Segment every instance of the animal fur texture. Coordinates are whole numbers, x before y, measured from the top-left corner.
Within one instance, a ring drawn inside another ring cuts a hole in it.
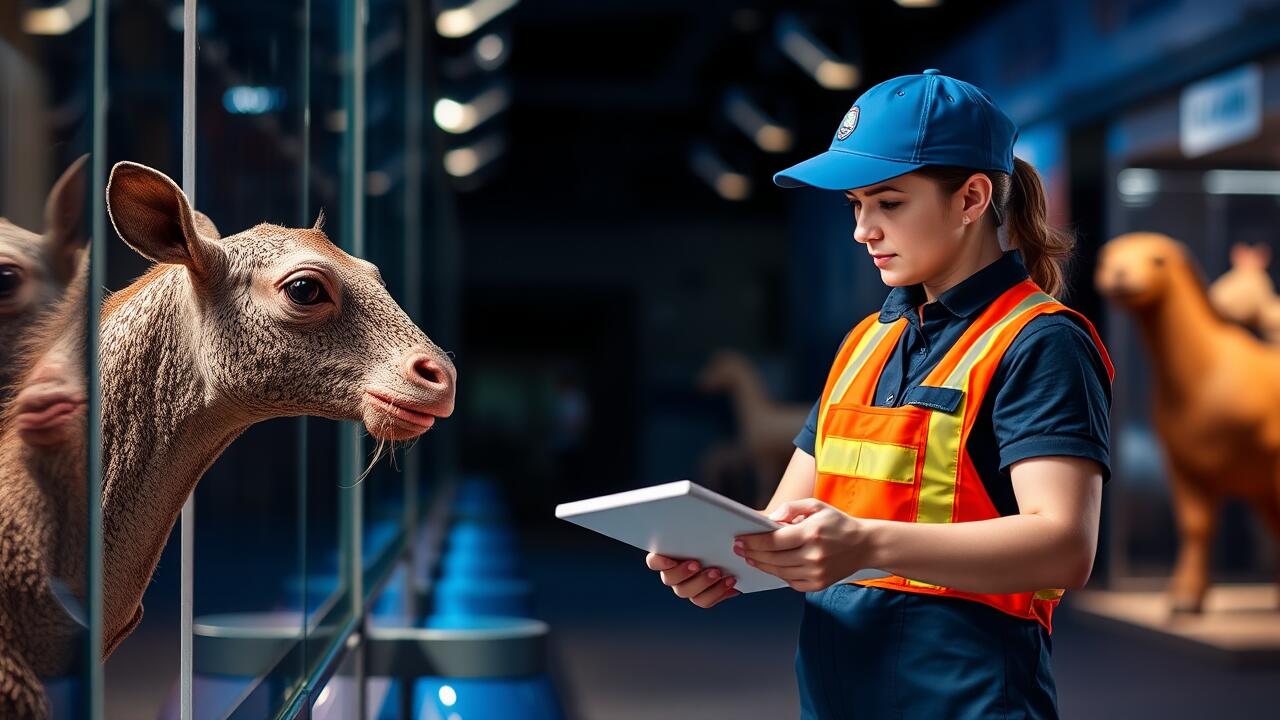
[[[86,477],[84,346],[86,318],[87,250],[81,251],[80,267],[58,306],[29,331],[21,361],[20,391],[0,416],[0,585],[0,717],[43,718],[49,711],[38,678],[64,673],[74,658],[75,643],[84,631],[80,615],[66,606],[79,607],[74,597],[83,597],[83,584],[73,589],[60,584],[64,578],[83,578],[83,546],[69,547],[67,543],[83,540],[88,514]],[[57,588],[65,588],[61,600]]]

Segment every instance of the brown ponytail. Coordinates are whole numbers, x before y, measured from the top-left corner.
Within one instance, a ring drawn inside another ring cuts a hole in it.
[[[1031,279],[1048,294],[1061,300],[1066,292],[1066,267],[1072,256],[1076,243],[1075,234],[1049,225],[1047,214],[1047,203],[1041,179],[1035,168],[1021,159],[1015,158],[1013,176],[999,171],[983,171],[945,166],[926,166],[916,172],[940,183],[945,193],[954,193],[976,172],[982,172],[991,180],[993,187],[992,204],[1004,219],[1010,248],[1020,250]],[[984,217],[990,216],[994,228],[994,213],[984,213]]]
[[[998,203],[1006,223],[1010,247],[1020,249],[1031,278],[1047,293],[1060,299],[1065,290],[1065,267],[1071,258],[1076,242],[1075,234],[1049,225],[1047,214],[1047,203],[1040,176],[1033,166],[1016,157],[1010,192]]]

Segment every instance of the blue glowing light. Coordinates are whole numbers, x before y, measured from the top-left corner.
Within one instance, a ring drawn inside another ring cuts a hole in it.
[[[234,86],[227,89],[223,96],[223,106],[231,114],[262,114],[281,109],[285,102],[285,94],[283,89],[257,86]]]

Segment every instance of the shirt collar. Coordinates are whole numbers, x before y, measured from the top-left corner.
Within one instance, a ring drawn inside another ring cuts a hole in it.
[[[1020,250],[1015,248],[1004,252],[1002,257],[982,268],[943,293],[937,299],[938,304],[957,317],[966,318],[980,311],[1010,288],[1029,277]],[[896,287],[891,290],[882,307],[879,318],[880,323],[890,323],[905,315],[915,312],[915,308],[927,301],[923,287],[920,283],[908,286]]]

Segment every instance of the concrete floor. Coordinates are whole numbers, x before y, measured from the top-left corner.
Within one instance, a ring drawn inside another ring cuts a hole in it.
[[[643,720],[797,719],[798,701],[792,665],[802,599],[788,589],[743,596],[704,611],[674,597],[643,564],[643,553],[566,524],[522,535],[526,569],[536,588],[536,615],[552,625],[551,653],[554,671],[571,720]],[[1053,658],[1062,718],[1160,718],[1164,720],[1227,717],[1276,717],[1276,692],[1280,685],[1280,667],[1238,670],[1206,658],[1203,653],[1186,652],[1093,623],[1069,611],[1071,594],[1055,619]],[[176,593],[167,593],[169,576],[162,571],[147,606],[148,621],[108,663],[107,717],[113,720],[152,720],[176,676]]]
[[[802,600],[788,589],[743,596],[706,611],[678,599],[643,566],[643,553],[571,526],[526,536],[526,565],[538,591],[538,615],[551,624],[553,662],[572,720],[798,718],[798,700],[792,664]],[[1055,618],[1053,658],[1062,718],[1155,718],[1274,717],[1280,668],[1239,670],[1097,627],[1070,613],[1069,602]]]

